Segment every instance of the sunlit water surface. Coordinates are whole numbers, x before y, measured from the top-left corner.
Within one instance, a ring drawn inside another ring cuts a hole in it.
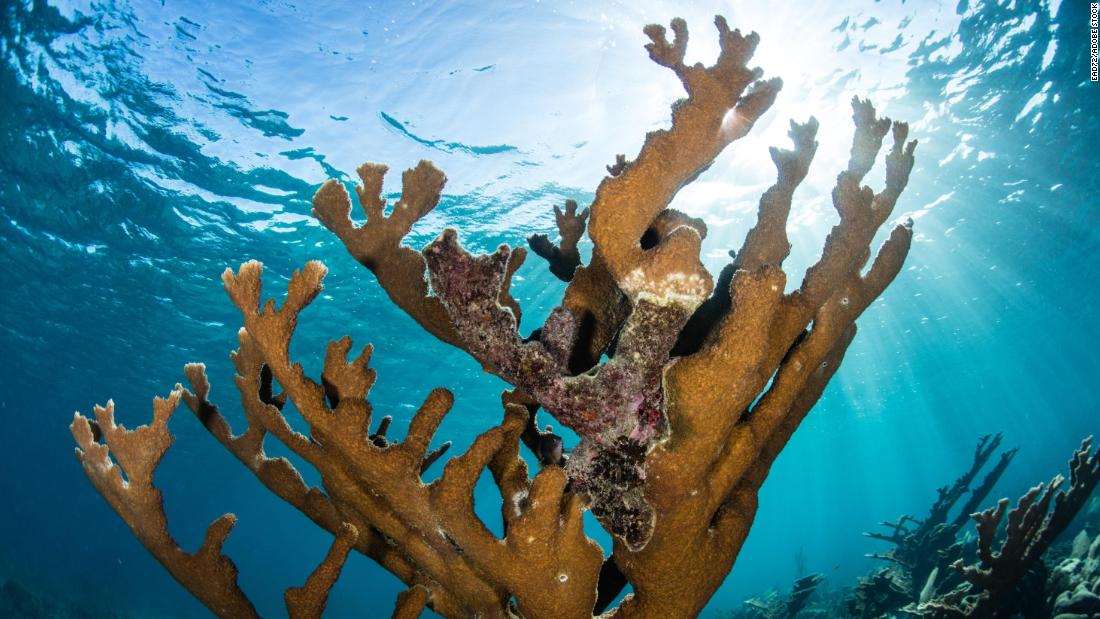
[[[976,2],[694,3],[622,2],[589,9],[587,3],[135,2],[53,3],[4,0],[0,16],[0,396],[4,433],[0,457],[0,573],[80,604],[147,617],[201,617],[206,612],[153,561],[88,484],[72,455],[71,414],[114,397],[120,419],[132,426],[148,420],[151,396],[169,392],[188,361],[206,361],[217,401],[240,424],[228,357],[240,320],[218,283],[220,271],[250,258],[264,261],[270,293],[308,259],[323,259],[330,269],[323,296],[306,312],[291,354],[317,373],[325,342],[345,334],[375,345],[374,410],[394,416],[398,434],[431,387],[447,386],[458,398],[440,433],[462,449],[500,414],[500,382],[482,373],[472,360],[421,332],[309,214],[309,197],[327,177],[351,181],[356,165],[369,159],[391,165],[386,192],[400,192],[398,171],[430,158],[450,177],[442,205],[415,227],[410,241],[419,247],[446,226],[457,226],[467,247],[484,250],[553,229],[552,206],[570,197],[586,203],[616,152],[634,156],[648,130],[668,126],[668,105],[683,94],[673,74],[647,60],[641,26],[684,16],[692,30],[689,60],[712,61],[717,51],[713,14],[762,36],[755,62],[786,83],[773,109],[676,200],[675,206],[709,221],[704,259],[716,271],[754,221],[758,196],[775,178],[766,147],[787,145],[788,120],[820,119],[820,149],[791,216],[790,285],[815,258],[835,218],[828,194],[848,155],[852,95],[868,96],[883,114],[910,121],[919,160],[897,214],[915,219],[916,241],[899,280],[860,319],[860,332],[829,389],[777,462],[762,492],[757,521],[734,570],[706,611],[737,607],[747,595],[790,584],[800,551],[807,567],[841,587],[873,566],[863,555],[882,548],[859,533],[902,513],[923,514],[939,487],[965,467],[977,436],[998,430],[1022,450],[994,494],[1011,495],[1062,470],[1071,448],[1097,425],[1098,171],[1097,85],[1088,80],[1087,5],[1083,2]],[[265,490],[186,413],[171,422],[177,440],[158,473],[174,532],[187,549],[196,547],[208,522],[231,510],[241,521],[226,548],[241,570],[241,583],[265,616],[282,615],[282,588],[300,583],[326,550],[330,539]],[[386,616],[400,583],[363,557],[353,557],[330,602],[330,616]],[[513,290],[525,308],[524,331],[541,322],[564,289],[535,257],[521,269]],[[482,480],[477,510],[495,527],[499,512],[491,482]]]

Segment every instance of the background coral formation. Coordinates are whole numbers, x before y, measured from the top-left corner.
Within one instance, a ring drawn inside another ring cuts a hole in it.
[[[351,220],[352,201],[342,184],[330,180],[314,196],[314,213],[377,278],[394,303],[435,336],[466,351],[514,388],[503,395],[505,418],[447,463],[440,478],[425,484],[424,473],[441,451],[429,448],[454,396],[440,388],[430,393],[401,441],[391,442],[386,419],[375,424],[367,396],[375,380],[369,345],[349,360],[350,338],[330,342],[319,382],[308,377],[288,350],[301,311],[319,295],[326,268],[312,261],[291,277],[283,304],[261,298],[262,265],[253,260],[223,274],[223,282],[244,323],[233,359],[248,427],[236,435],[209,399],[210,387],[202,365],[187,366],[190,390],[178,385],[168,398],[155,400],[153,423],[130,431],[114,422],[112,404],[96,408],[94,421],[77,414],[72,428],[88,478],[154,556],[207,607],[221,616],[250,617],[256,612],[236,581],[236,568],[220,551],[236,520],[229,514],[213,522],[198,552],[183,552],[170,534],[153,471],[172,442],[166,421],[183,399],[211,433],[275,493],[336,537],[330,552],[303,585],[286,592],[287,609],[295,617],[318,616],[350,550],[370,556],[407,584],[394,616],[414,616],[426,605],[447,616],[585,617],[599,611],[628,582],[633,590],[612,612],[616,617],[675,617],[696,615],[727,575],[750,528],[768,469],[830,380],[855,334],[854,321],[899,273],[912,237],[910,222],[896,225],[873,260],[869,246],[909,181],[915,142],[907,142],[907,125],[878,118],[869,102],[853,100],[855,128],[850,161],[838,177],[832,200],[839,216],[819,260],[789,294],[782,265],[790,250],[785,228],[793,194],[815,156],[817,121],[791,125],[794,150],[771,149],[779,177],[761,198],[757,224],[716,279],[698,256],[707,225],[667,206],[727,145],[745,135],[772,103],[782,84],[747,66],[759,39],[731,29],[718,17],[719,57],[713,66],[684,64],[688,28],[674,19],[671,42],[662,26],[647,27],[649,57],[678,76],[689,96],[674,105],[671,128],[650,133],[635,159],[616,158],[586,213],[569,204],[558,218],[562,241],[557,247],[536,236],[530,244],[569,285],[562,303],[533,335],[518,334],[520,308],[508,291],[526,250],[502,246],[492,254],[474,255],[461,248],[455,230],[446,230],[420,252],[401,245],[410,228],[438,204],[446,178],[428,161],[403,174],[401,198],[387,215],[381,191],[385,165],[360,166],[357,196],[368,218],[359,226]],[[498,539],[473,513],[473,486],[486,468],[500,490],[506,534]],[[264,438],[273,437],[320,474],[321,487],[308,487],[289,459],[266,456]],[[615,539],[610,560],[584,532],[582,514],[589,507]],[[559,438],[533,420],[540,408],[581,437],[567,457]],[[879,193],[862,184],[889,133],[893,143],[885,159],[885,186]],[[588,264],[579,264],[575,245],[585,224],[594,248]],[[308,423],[308,436],[293,429],[282,412],[289,403]],[[533,478],[519,452],[524,441],[542,464]]]
[[[1061,474],[1028,490],[1009,511],[1009,498],[1000,499],[996,506],[975,513],[1017,453],[1015,448],[1004,451],[979,484],[971,484],[999,447],[1003,437],[999,434],[982,437],[975,449],[973,464],[953,483],[941,488],[925,519],[903,516],[895,522],[880,522],[890,533],[866,533],[893,546],[888,552],[871,555],[891,565],[871,572],[852,587],[831,588],[809,601],[824,579],[820,573],[798,579],[787,597],[774,592],[744,601],[746,608],[721,614],[728,619],[758,617],[848,617],[856,619],[905,616],[938,619],[960,618],[1055,617],[1062,619],[1092,618],[1100,609],[1097,575],[1097,499],[1090,511],[1085,506],[1100,480],[1100,450],[1092,451],[1091,438],[1085,439],[1069,460],[1069,484]],[[970,496],[954,518],[948,517],[955,503],[966,495]],[[1060,535],[1076,531],[1071,543],[1054,546]],[[969,521],[976,523],[976,536],[963,526]]]

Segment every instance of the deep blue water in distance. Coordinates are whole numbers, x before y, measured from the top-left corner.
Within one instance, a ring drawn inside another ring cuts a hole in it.
[[[415,227],[410,240],[419,247],[446,226],[458,227],[467,247],[484,250],[553,229],[552,206],[570,197],[586,203],[616,152],[633,158],[647,131],[667,125],[669,104],[683,94],[673,74],[647,60],[641,26],[684,16],[692,32],[689,60],[712,61],[717,50],[713,14],[763,38],[755,61],[786,84],[772,110],[674,203],[711,226],[703,252],[715,272],[752,224],[759,194],[774,180],[768,145],[787,146],[787,122],[817,116],[821,147],[791,215],[789,281],[798,282],[835,220],[827,195],[848,154],[851,95],[868,96],[883,114],[910,121],[919,145],[913,178],[896,211],[914,218],[917,235],[904,272],[864,316],[842,369],[771,471],[752,533],[731,575],[704,614],[730,607],[769,587],[786,588],[795,574],[795,554],[839,587],[873,567],[863,555],[882,548],[859,533],[903,513],[923,514],[941,486],[967,466],[977,436],[998,430],[1022,449],[993,495],[1012,496],[1062,470],[1073,446],[1097,429],[1100,178],[1100,90],[1088,77],[1088,5],[1080,0],[981,2],[848,1],[839,3],[611,2],[596,8],[573,2],[60,2],[0,0],[0,404],[4,431],[0,460],[0,579],[13,577],[51,595],[140,617],[202,617],[208,614],[149,556],[90,486],[72,455],[71,414],[113,397],[119,419],[131,427],[149,420],[151,397],[168,393],[189,361],[206,361],[216,400],[241,428],[229,358],[240,322],[217,277],[250,258],[265,262],[265,293],[278,295],[291,271],[314,258],[330,267],[323,295],[305,313],[291,352],[316,375],[326,342],[344,335],[375,344],[373,409],[394,416],[397,437],[432,386],[454,390],[457,402],[439,433],[461,450],[500,415],[500,381],[482,373],[472,359],[421,332],[309,214],[311,193],[329,176],[351,181],[357,164],[371,159],[391,165],[386,192],[399,192],[399,172],[426,157],[450,177],[441,207]],[[299,584],[327,550],[330,538],[268,493],[182,409],[170,426],[177,440],[158,472],[174,533],[186,549],[195,548],[210,520],[232,510],[240,520],[225,549],[240,568],[242,584],[264,616],[282,616],[282,589]],[[330,617],[388,616],[400,583],[363,557],[352,557],[330,601]],[[528,331],[556,305],[563,287],[533,255],[514,284]],[[491,482],[483,480],[477,509],[491,525],[499,519]]]

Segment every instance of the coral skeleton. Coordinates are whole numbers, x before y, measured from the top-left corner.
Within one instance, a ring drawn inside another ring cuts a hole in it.
[[[950,565],[962,578],[963,584],[941,596],[920,604],[916,610],[920,616],[939,618],[959,617],[978,618],[997,616],[1020,583],[1085,504],[1100,480],[1100,451],[1091,451],[1091,437],[1084,440],[1069,462],[1070,475],[1068,488],[1059,490],[1067,480],[1059,474],[1049,482],[1036,485],[1019,498],[1015,507],[1009,510],[1010,499],[1001,499],[996,506],[971,515],[977,526],[978,537],[977,552],[979,563],[967,565],[961,558]],[[1083,589],[1081,598],[1085,599],[1094,592]],[[1063,598],[1063,606],[1074,606],[1069,600]]]
[[[185,553],[172,538],[152,473],[172,441],[165,423],[182,399],[213,436],[267,487],[335,537],[332,550],[303,587],[286,592],[291,617],[318,616],[350,550],[368,556],[406,584],[393,616],[414,617],[427,607],[446,617],[652,617],[696,616],[727,576],[756,516],[757,494],[772,464],[837,370],[856,332],[855,321],[897,275],[910,248],[911,222],[896,224],[873,259],[869,244],[893,211],[915,162],[905,124],[878,117],[869,101],[853,100],[855,130],[850,159],[831,194],[840,219],[828,236],[821,256],[790,293],[782,266],[791,248],[785,232],[793,196],[816,152],[817,121],[791,125],[792,150],[771,149],[778,179],[761,197],[757,223],[716,278],[699,259],[706,224],[669,207],[676,193],[709,167],[726,146],[745,135],[772,104],[782,84],[748,65],[759,37],[732,29],[718,16],[719,57],[712,66],[684,64],[688,28],[679,18],[671,23],[672,41],[662,26],[647,26],[649,57],[678,76],[688,95],[673,105],[671,127],[649,133],[636,158],[617,157],[586,210],[570,203],[556,212],[560,244],[536,234],[529,244],[567,284],[563,300],[533,334],[519,334],[520,308],[509,289],[527,249],[505,247],[476,256],[461,247],[456,230],[445,230],[420,252],[402,244],[404,236],[440,202],[446,176],[426,160],[403,174],[401,197],[390,210],[381,194],[386,165],[361,165],[356,193],[366,221],[352,222],[352,199],[343,184],[331,179],[316,192],[312,212],[374,276],[393,302],[435,337],[469,353],[484,369],[509,383],[502,419],[447,462],[440,477],[430,482],[423,475],[447,445],[431,449],[437,427],[454,402],[450,391],[434,389],[412,419],[404,440],[390,440],[388,416],[375,425],[368,394],[375,380],[369,345],[349,360],[353,342],[346,336],[329,344],[319,380],[308,377],[288,351],[300,312],[320,293],[326,267],[313,261],[294,273],[281,306],[261,294],[262,265],[253,260],[223,274],[224,286],[244,319],[233,361],[247,428],[236,434],[214,403],[203,365],[187,365],[188,383],[154,404],[154,422],[131,431],[113,423],[113,405],[95,409],[95,422],[77,414],[71,427],[87,477],[155,557],[210,610],[223,618],[256,616],[221,548],[235,521],[230,514],[215,521],[197,553]],[[498,537],[473,513],[474,485],[486,469],[500,490],[505,535]],[[320,487],[309,487],[290,461],[265,454],[264,440],[278,440],[319,474]],[[889,133],[894,141],[885,158],[885,187],[877,192],[862,184]],[[589,509],[613,537],[610,557],[585,533],[583,515]],[[560,437],[536,421],[541,411],[575,432],[580,442],[567,452]],[[281,410],[289,400],[308,425],[308,436],[293,429]],[[592,257],[583,265],[577,245],[586,231],[592,243]],[[533,476],[520,452],[522,443],[539,463]],[[627,584],[632,591],[610,609]]]
[[[975,450],[973,464],[952,484],[941,488],[926,520],[904,516],[896,522],[879,523],[893,531],[889,534],[864,534],[894,544],[889,552],[869,556],[891,562],[888,567],[874,570],[852,586],[823,591],[807,606],[809,596],[819,589],[820,575],[798,578],[787,597],[773,591],[745,602],[746,608],[718,613],[721,618],[793,616],[792,611],[803,617],[846,617],[864,619],[888,617],[971,618],[1052,617],[1056,619],[1093,619],[1100,616],[1100,535],[1088,533],[1097,529],[1084,505],[1100,480],[1100,452],[1090,452],[1091,438],[1087,438],[1071,457],[1069,487],[1059,492],[1066,480],[1060,476],[1025,493],[1014,510],[1007,512],[1008,498],[983,512],[973,513],[995,484],[1018,450],[1005,450],[977,487],[969,487],[1001,444],[1001,434],[983,436]],[[1071,543],[1053,544],[1061,535],[1071,532],[1071,522],[1080,528]],[[962,524],[976,520],[978,535],[959,535]],[[947,516],[969,488],[970,495],[954,519]],[[978,554],[979,564],[965,565],[964,557]]]
[[[1003,451],[979,484],[972,487],[975,480],[1002,443],[1003,436],[999,434],[982,436],[975,448],[971,466],[951,484],[938,489],[938,496],[923,520],[906,514],[894,522],[880,523],[889,533],[869,532],[863,535],[894,545],[888,552],[869,555],[874,558],[890,562],[889,566],[864,579],[855,588],[848,608],[854,616],[877,616],[906,604],[919,602],[921,597],[944,585],[945,580],[938,575],[947,574],[951,564],[962,555],[962,547],[957,540],[959,532],[990,493],[1016,455],[1017,447]],[[955,505],[970,492],[961,508],[955,511]]]

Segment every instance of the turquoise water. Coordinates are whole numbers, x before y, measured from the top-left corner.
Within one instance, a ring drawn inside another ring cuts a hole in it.
[[[821,147],[790,219],[792,281],[814,260],[835,217],[826,198],[848,152],[851,95],[868,96],[885,115],[910,121],[920,144],[912,180],[896,211],[915,218],[916,241],[899,280],[860,318],[860,333],[830,387],[771,471],[752,533],[733,571],[706,611],[737,607],[746,596],[791,582],[797,553],[839,587],[867,571],[880,544],[859,535],[881,520],[926,510],[935,490],[967,466],[976,437],[996,430],[1022,449],[993,495],[1013,496],[1060,471],[1082,436],[1097,432],[1100,244],[1098,84],[1089,81],[1087,2],[842,2],[823,7],[723,3],[622,2],[596,8],[557,2],[444,3],[140,2],[53,3],[0,1],[0,405],[5,433],[0,455],[0,575],[80,605],[149,617],[207,616],[146,552],[90,486],[72,455],[71,414],[113,397],[120,420],[133,427],[149,419],[151,396],[169,392],[188,361],[206,361],[218,404],[237,415],[229,358],[240,319],[217,281],[222,270],[251,258],[264,261],[270,291],[308,259],[323,259],[330,268],[324,295],[304,314],[291,354],[317,373],[326,341],[346,334],[375,346],[374,410],[394,415],[398,434],[431,387],[454,390],[458,402],[439,433],[462,449],[499,414],[499,383],[463,354],[422,333],[308,213],[311,194],[328,177],[350,180],[362,160],[391,165],[386,192],[399,191],[398,171],[430,158],[450,177],[442,205],[414,229],[410,241],[421,246],[446,226],[458,227],[468,248],[484,250],[553,229],[552,205],[571,197],[585,203],[617,152],[633,156],[648,130],[666,126],[669,104],[683,94],[673,75],[647,60],[641,26],[682,16],[693,30],[688,60],[711,61],[718,48],[710,23],[715,12],[763,37],[755,62],[787,84],[774,108],[673,204],[710,223],[703,254],[715,271],[753,223],[758,196],[775,178],[766,147],[784,145],[788,119],[819,118]],[[299,584],[326,551],[330,538],[268,493],[185,412],[171,422],[177,441],[157,473],[175,535],[186,548],[195,548],[208,522],[231,510],[241,521],[225,548],[240,568],[242,585],[265,616],[282,616],[282,588]],[[361,557],[353,557],[330,600],[330,616],[386,616],[401,583]],[[529,331],[555,306],[564,287],[532,256],[513,285]],[[478,512],[496,519],[491,483],[484,483]]]

